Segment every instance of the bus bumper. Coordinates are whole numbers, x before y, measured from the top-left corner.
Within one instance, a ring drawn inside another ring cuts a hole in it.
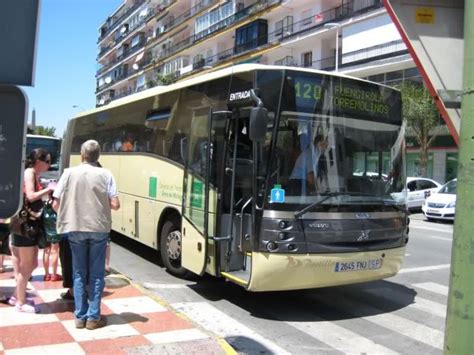
[[[262,253],[256,252],[252,253],[252,270],[250,282],[248,286],[248,291],[275,291],[316,288],[357,283],[378,280],[394,276],[401,268],[405,253],[405,247],[377,251],[333,254],[305,254],[301,255],[293,254]]]

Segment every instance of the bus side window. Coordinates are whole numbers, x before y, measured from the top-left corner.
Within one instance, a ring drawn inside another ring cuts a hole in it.
[[[186,152],[186,150],[183,151],[182,146],[183,144],[183,140],[187,140],[184,133],[176,133],[173,137],[170,146],[168,157],[172,160],[181,164],[184,164],[184,159]]]

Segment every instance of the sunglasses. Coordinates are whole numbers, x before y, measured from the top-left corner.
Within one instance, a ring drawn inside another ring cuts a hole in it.
[[[47,164],[51,164],[51,161],[49,160],[45,160],[43,161],[42,159],[43,162]]]

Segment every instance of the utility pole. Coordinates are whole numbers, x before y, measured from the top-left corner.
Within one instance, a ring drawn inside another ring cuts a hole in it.
[[[444,354],[472,354],[474,350],[474,283],[473,279],[474,271],[474,225],[472,221],[474,206],[474,76],[474,3],[470,1],[464,1],[464,54],[463,93],[461,107],[461,125],[460,134],[456,212],[453,239],[450,281],[444,350]]]

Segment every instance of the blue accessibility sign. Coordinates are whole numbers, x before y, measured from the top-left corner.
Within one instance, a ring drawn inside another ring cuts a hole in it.
[[[271,194],[270,203],[284,203],[285,201],[285,190],[284,190],[280,188],[274,188],[271,190]]]

